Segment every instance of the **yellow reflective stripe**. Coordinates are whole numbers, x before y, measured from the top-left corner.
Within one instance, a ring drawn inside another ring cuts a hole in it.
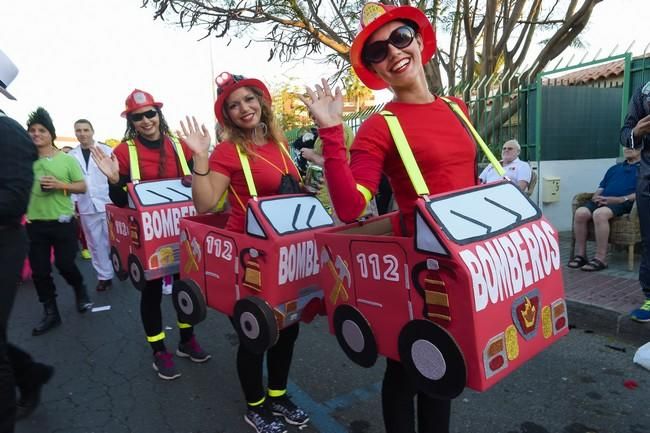
[[[192,326],[192,325],[184,323],[178,322],[177,323],[179,329],[184,329],[191,328]]]
[[[185,155],[182,148],[180,141],[176,136],[170,135],[170,137],[179,160],[183,176],[188,176],[190,173],[189,167],[185,158]],[[164,146],[164,140],[163,143]]]
[[[268,389],[268,395],[271,397],[280,397],[286,394],[287,392],[287,390],[286,389],[282,390],[274,390]]]
[[[399,154],[402,160],[409,177],[417,194],[422,196],[430,193],[419,168],[397,117],[391,111],[383,110],[380,114],[385,118]]]
[[[224,210],[225,207],[228,194],[228,193],[227,189],[222,195],[214,209],[215,212],[219,212]]]
[[[446,102],[449,106],[469,130],[481,149],[485,154],[492,165],[501,177],[505,175],[505,171],[499,161],[485,143],[473,126],[460,107],[453,101],[445,97],[441,97],[442,100]]]
[[[164,339],[165,338],[165,334],[164,331],[154,336],[148,336],[146,337],[148,342],[153,343],[151,342],[156,342]]]
[[[362,217],[366,214],[368,206],[373,197],[373,196],[370,190],[364,186],[359,184],[356,184],[356,188],[363,196],[365,201],[365,205],[363,210],[359,216],[358,217],[358,218]]]
[[[129,153],[130,177],[132,183],[138,183],[140,179],[140,172],[139,167],[138,156],[135,141],[131,139],[127,141]]]
[[[265,400],[265,397],[262,398],[262,399],[256,402],[252,403],[248,403],[247,402],[248,406],[256,407],[254,406],[259,406],[263,404]]]
[[[255,185],[253,179],[247,155],[244,152],[239,145],[236,145],[237,152],[241,163],[245,178],[248,187],[249,193],[251,197],[257,197],[257,193]]]
[[[359,184],[356,184],[356,188],[364,197],[366,204],[369,203],[372,198],[372,194],[370,190],[364,186]]]

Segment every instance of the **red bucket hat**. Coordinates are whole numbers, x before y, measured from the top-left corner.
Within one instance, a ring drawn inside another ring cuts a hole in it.
[[[217,99],[214,105],[214,111],[219,123],[224,125],[223,105],[232,92],[242,87],[255,87],[262,91],[265,100],[270,104],[273,102],[269,91],[263,82],[257,79],[252,79],[246,78],[240,75],[234,75],[227,72],[223,72],[216,77],[215,81],[217,85]]]
[[[351,46],[350,57],[353,68],[360,79],[368,88],[376,90],[387,88],[388,84],[365,66],[362,59],[362,51],[367,40],[375,31],[388,22],[396,20],[407,20],[415,22],[418,27],[418,31],[423,40],[422,61],[424,65],[431,59],[436,50],[436,36],[430,21],[420,9],[410,6],[402,6],[386,5],[369,1],[362,9],[360,23],[360,29]]]
[[[153,97],[150,93],[138,89],[134,89],[131,93],[125,100],[125,110],[121,113],[121,117],[126,118],[128,114],[140,108],[148,106],[153,106],[159,108],[163,107],[163,103],[155,101]]]

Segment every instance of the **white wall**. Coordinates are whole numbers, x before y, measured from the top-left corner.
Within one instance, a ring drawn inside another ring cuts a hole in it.
[[[592,192],[596,190],[607,169],[616,163],[616,158],[601,159],[548,161],[541,161],[537,168],[538,182],[531,199],[539,205],[546,218],[551,222],[558,231],[570,231],[572,218],[571,211],[571,205],[574,195],[581,192]],[[544,184],[544,177],[560,177],[560,194],[559,201],[552,203],[542,203]],[[534,169],[536,164],[531,162]]]

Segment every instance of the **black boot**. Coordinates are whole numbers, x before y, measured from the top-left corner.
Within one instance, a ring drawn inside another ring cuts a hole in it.
[[[58,310],[56,302],[54,299],[44,302],[44,311],[43,316],[39,324],[33,329],[32,334],[34,336],[41,335],[58,326],[61,324],[61,319]]]
[[[75,288],[75,292],[76,302],[78,312],[83,313],[91,309],[93,304],[90,299],[87,293],[86,287],[83,285],[78,288]]]
[[[36,408],[40,401],[41,388],[50,380],[54,372],[54,368],[48,365],[38,363],[34,363],[28,374],[29,374],[29,382],[20,388],[20,397],[16,406],[16,420],[22,419],[30,415]]]

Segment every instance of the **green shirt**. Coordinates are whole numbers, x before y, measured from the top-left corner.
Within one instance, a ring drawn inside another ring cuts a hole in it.
[[[322,188],[317,196],[325,208],[328,212],[332,213],[332,209],[330,197],[328,189],[326,184],[323,184]],[[344,137],[344,143],[346,148],[348,160],[350,155],[350,148],[353,142],[354,138],[354,134],[350,127],[343,123]],[[319,155],[322,155],[322,141],[319,136],[314,143],[314,152]]]
[[[63,152],[59,152],[51,157],[42,157],[33,163],[34,178],[34,182],[27,212],[27,220],[57,220],[61,217],[66,218],[74,215],[74,206],[69,192],[66,193],[62,190],[56,190],[45,192],[41,191],[40,180],[41,176],[52,176],[63,182],[68,183],[82,181],[84,177],[80,167],[74,157],[68,155]]]

